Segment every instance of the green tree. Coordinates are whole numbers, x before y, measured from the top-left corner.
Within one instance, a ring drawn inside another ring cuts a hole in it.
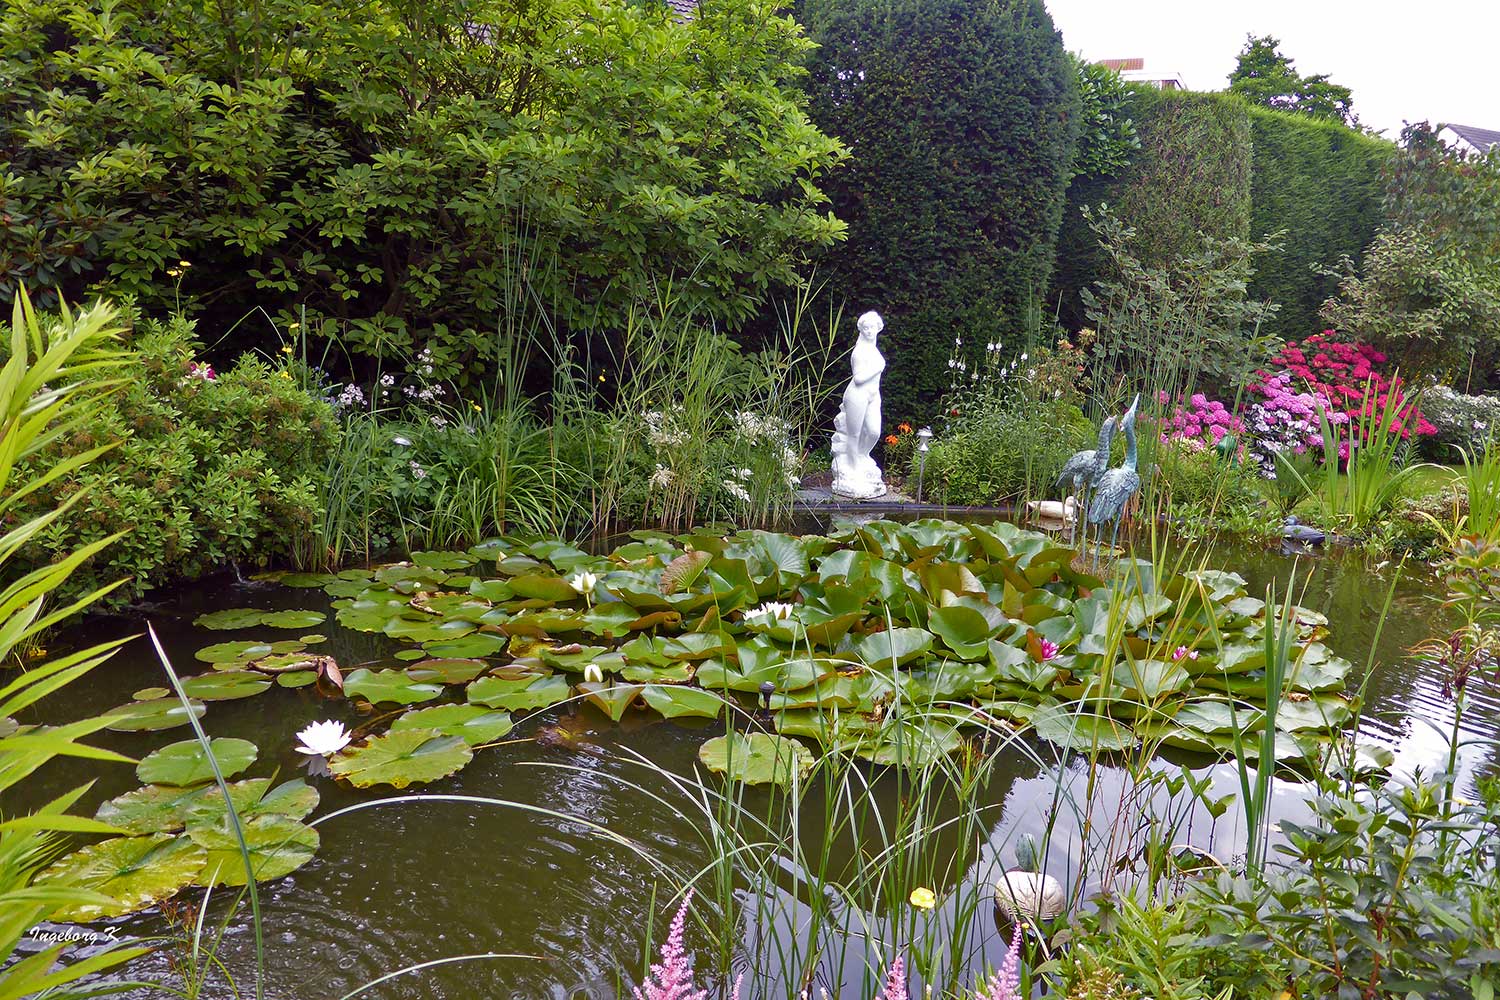
[[[930,414],[948,382],[947,362],[957,337],[976,359],[988,343],[1001,339],[1019,353],[1021,337],[1036,321],[1052,267],[1055,240],[1078,127],[1079,105],[1075,72],[1041,0],[804,0],[803,17],[819,47],[811,61],[811,108],[814,120],[853,148],[853,162],[829,184],[836,213],[849,224],[849,240],[831,255],[832,286],[856,313],[874,307],[886,315],[888,352],[902,359],[885,374],[886,411],[894,417]]]
[[[0,7],[0,297],[19,281],[75,295],[87,287],[132,295],[150,309],[185,301],[227,325],[255,304],[341,341],[358,352],[398,357],[425,347],[442,377],[496,365],[496,322],[505,323],[521,285],[569,327],[621,327],[631,307],[673,276],[675,298],[719,322],[744,321],[771,287],[795,280],[809,252],[832,243],[843,233],[818,185],[845,150],[808,121],[799,82],[807,41],[796,24],[765,0],[706,0],[691,20],[679,23],[664,6],[610,0],[266,0],[253,4],[204,4],[197,0],[30,0]]]
[[[1229,77],[1231,91],[1258,105],[1277,110],[1291,111],[1352,126],[1358,125],[1352,108],[1351,89],[1330,82],[1326,74],[1303,76],[1296,71],[1292,60],[1279,51],[1279,40],[1269,35],[1260,37],[1249,36],[1239,55],[1236,67]]]

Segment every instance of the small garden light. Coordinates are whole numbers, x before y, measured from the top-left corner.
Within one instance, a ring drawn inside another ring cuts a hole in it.
[[[919,455],[919,475],[916,498],[917,502],[921,502],[923,494],[923,482],[925,475],[925,464],[930,447],[930,441],[934,435],[930,426],[924,426],[916,432],[919,442],[917,451]]]

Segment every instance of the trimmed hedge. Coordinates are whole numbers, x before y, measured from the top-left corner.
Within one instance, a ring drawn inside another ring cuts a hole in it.
[[[1142,146],[1120,177],[1077,177],[1068,192],[1063,229],[1058,242],[1058,270],[1049,305],[1058,310],[1059,320],[1070,329],[1084,324],[1078,289],[1090,286],[1100,275],[1104,260],[1081,209],[1107,202],[1127,225],[1137,229],[1135,251],[1146,266],[1162,266],[1186,248],[1200,247],[1203,235],[1248,237],[1251,223],[1251,137],[1249,109],[1241,99],[1227,94],[1138,89],[1130,105]]]
[[[1258,239],[1284,229],[1280,252],[1263,256],[1249,294],[1273,300],[1282,307],[1268,322],[1268,331],[1284,337],[1298,336],[1317,325],[1321,303],[1337,291],[1337,279],[1314,272],[1317,265],[1333,267],[1344,254],[1358,261],[1382,221],[1382,170],[1395,145],[1332,122],[1320,121],[1301,114],[1253,108],[1249,111],[1253,146],[1251,181],[1251,235]]]
[[[849,224],[848,241],[830,252],[831,288],[853,315],[874,307],[888,319],[881,343],[887,354],[901,359],[884,374],[883,391],[888,421],[929,415],[948,386],[948,361],[957,335],[978,352],[997,338],[1015,346],[1034,320],[1048,284],[1080,109],[1075,75],[1058,33],[1040,0],[807,0],[799,14],[821,48],[811,58],[809,85],[811,118],[853,149],[852,163],[832,176],[829,187],[836,215]]]

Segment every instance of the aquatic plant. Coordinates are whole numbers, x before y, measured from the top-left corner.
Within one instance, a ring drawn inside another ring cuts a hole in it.
[[[297,736],[299,744],[296,748],[297,752],[312,756],[326,756],[340,751],[350,743],[351,738],[343,723],[335,721],[314,722],[299,732]]]

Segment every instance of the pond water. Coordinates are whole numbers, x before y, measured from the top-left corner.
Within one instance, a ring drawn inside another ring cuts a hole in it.
[[[279,1000],[333,998],[412,963],[486,953],[520,956],[452,963],[391,979],[359,995],[390,1000],[627,997],[638,976],[653,921],[659,938],[673,888],[655,876],[643,853],[683,876],[703,868],[710,852],[698,825],[672,809],[686,802],[662,774],[692,774],[699,745],[723,725],[631,721],[618,725],[588,707],[565,719],[555,710],[526,719],[502,745],[484,750],[458,775],[412,790],[414,796],[465,795],[507,800],[511,806],[449,800],[407,801],[339,816],[320,826],[321,847],[311,864],[260,889],[266,944],[265,996]],[[1432,770],[1445,764],[1453,713],[1437,668],[1407,655],[1408,647],[1442,629],[1430,570],[1408,567],[1397,583],[1384,629],[1375,633],[1394,567],[1372,572],[1358,555],[1340,551],[1296,557],[1250,545],[1220,542],[1202,554],[1210,566],[1240,572],[1257,595],[1273,582],[1283,591],[1295,572],[1301,604],[1329,616],[1331,648],[1360,667],[1372,661],[1361,729],[1393,751],[1398,771]],[[1088,774],[1077,758],[1064,765],[1050,744],[1027,742],[1031,754],[1004,750],[979,798],[987,807],[980,861],[935,887],[940,901],[930,919],[953,919],[964,889],[985,886],[1015,861],[1022,839],[1040,830],[1060,788],[1091,782],[1100,801],[1118,800],[1129,782],[1120,768]],[[328,609],[323,592],[226,579],[175,592],[131,616],[92,619],[55,643],[59,648],[134,632],[151,622],[180,671],[195,671],[194,651],[210,642],[253,637],[258,631],[208,632],[191,625],[202,612],[232,607]],[[213,703],[204,724],[211,736],[243,736],[262,749],[249,777],[297,776],[306,763],[293,749],[296,731],[313,721],[334,717],[354,726],[367,721],[350,702],[321,699],[312,689],[272,689],[259,697]],[[164,683],[148,642],[137,637],[106,665],[43,706],[35,722],[78,718],[120,706],[136,690]],[[86,780],[97,781],[80,809],[139,786],[130,767],[64,760],[38,775],[5,811],[21,810]],[[331,617],[316,629],[330,637],[319,649],[343,664],[393,664],[394,641],[341,628]],[[976,969],[1002,961],[1006,943],[990,918],[967,922],[953,960]],[[242,995],[253,995],[254,939],[247,907],[230,920],[220,956],[237,973]],[[1068,879],[1077,869],[1083,836],[1080,819],[1064,811],[1046,848],[1046,869]],[[1194,815],[1188,839],[1224,859],[1242,849],[1243,831],[1233,811],[1217,821]],[[792,938],[788,922],[806,919],[803,903],[785,892],[743,932],[746,942]],[[189,733],[178,728],[164,733],[100,733],[94,742],[137,758]],[[362,791],[314,776],[322,800],[315,817],[349,805],[400,795],[387,788]],[[1486,689],[1473,690],[1464,722],[1467,733],[1492,735],[1500,722],[1500,706]],[[840,956],[848,998],[865,992],[857,972],[876,952],[856,936]],[[1231,768],[1188,756],[1162,766],[1188,762],[1225,794],[1237,783]],[[150,936],[168,929],[159,911],[117,921],[120,936]],[[1496,767],[1487,750],[1472,746],[1461,755],[1464,787]],[[168,977],[169,950],[138,961],[130,971],[143,980]],[[1274,810],[1290,817],[1303,807],[1296,784],[1278,783]],[[867,770],[882,806],[900,794],[894,775]],[[850,924],[880,938],[887,913],[844,914]],[[579,739],[537,741],[538,731],[560,723]],[[601,826],[629,839],[635,850],[598,834]],[[210,911],[223,915],[230,893],[221,890]],[[203,996],[231,997],[229,988],[215,984]],[[741,955],[739,960],[763,970],[771,963]],[[857,846],[842,837],[834,849],[851,853]]]

